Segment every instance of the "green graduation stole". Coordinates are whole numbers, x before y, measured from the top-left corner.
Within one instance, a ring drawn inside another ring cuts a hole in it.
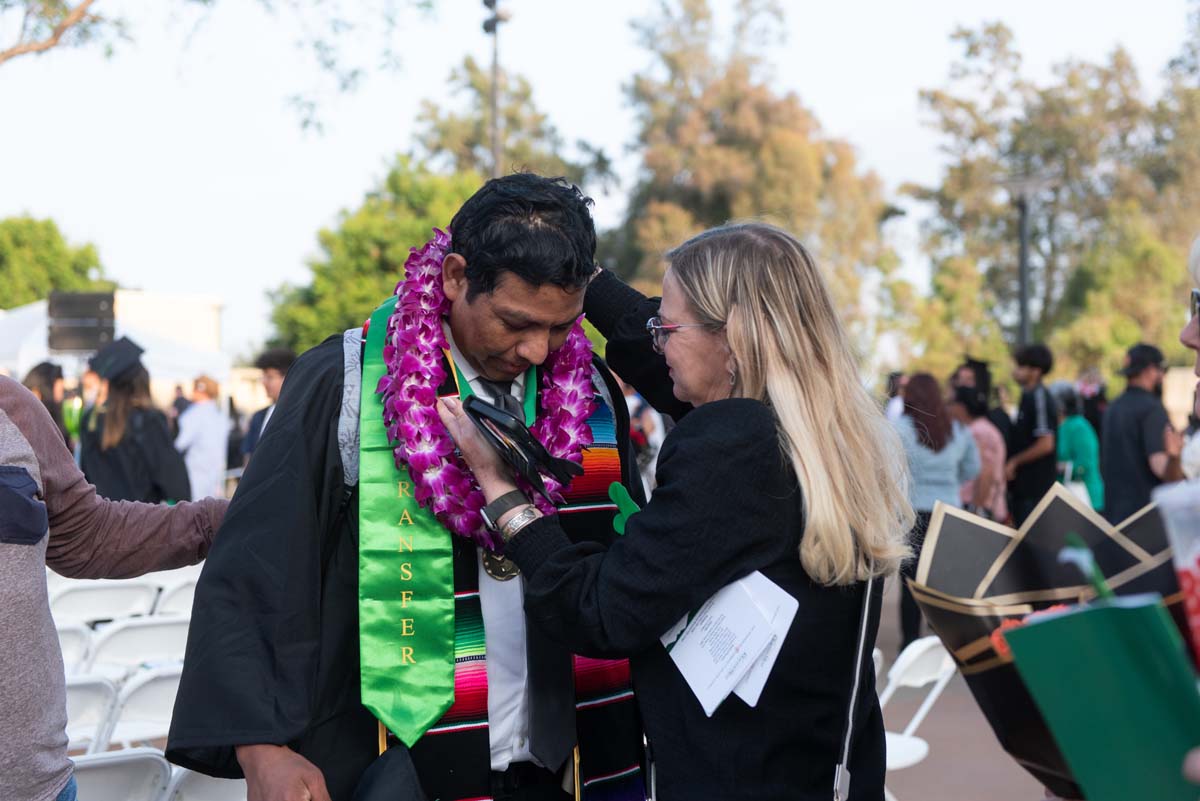
[[[382,355],[388,320],[397,301],[393,296],[371,315],[364,355],[360,410],[359,574],[359,620],[362,703],[409,747],[442,716],[454,700],[454,675],[452,658],[454,638],[454,608],[451,534],[414,499],[409,471],[397,469],[383,419],[382,399],[375,390],[386,369]]]
[[[382,356],[388,321],[397,301],[393,296],[372,313],[365,346],[359,416],[360,440],[359,517],[359,612],[361,703],[410,748],[454,703],[454,647],[455,625],[452,534],[428,511],[416,502],[408,468],[397,468],[383,420],[382,398],[374,391],[387,369]],[[524,406],[527,425],[534,417],[537,393],[535,369],[526,374]],[[455,364],[453,371],[463,401],[473,393]]]

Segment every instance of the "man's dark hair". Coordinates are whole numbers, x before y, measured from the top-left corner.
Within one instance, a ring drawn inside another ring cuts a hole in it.
[[[1072,416],[1082,414],[1082,402],[1079,394],[1073,386],[1067,384],[1055,388],[1054,396],[1059,408],[1065,416]]]
[[[589,209],[593,201],[563,178],[548,178],[530,173],[516,173],[489,181],[462,206],[451,221],[451,250],[465,259],[469,301],[479,294],[493,292],[502,272],[508,271],[535,287],[550,284],[569,289],[584,288],[595,267],[596,233]]]
[[[289,348],[281,347],[267,349],[259,355],[255,362],[255,367],[261,370],[274,369],[285,376],[296,359],[296,354]]]
[[[1029,367],[1040,369],[1043,375],[1050,373],[1053,366],[1053,355],[1048,347],[1040,343],[1036,343],[1020,347],[1014,355],[1014,360],[1018,366]]]

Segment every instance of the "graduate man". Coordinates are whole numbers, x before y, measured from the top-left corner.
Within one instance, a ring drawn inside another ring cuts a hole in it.
[[[630,452],[628,413],[611,375],[592,354],[578,321],[594,261],[595,235],[587,198],[563,180],[516,174],[490,181],[464,204],[444,231],[410,256],[396,294],[371,315],[367,328],[333,336],[300,357],[289,372],[275,412],[240,485],[198,586],[184,667],[167,750],[169,760],[214,776],[247,777],[251,801],[352,801],[382,790],[390,797],[410,797],[417,783],[429,799],[645,798],[640,733],[626,662],[573,656],[526,624],[521,576],[498,552],[499,533],[489,524],[510,507],[487,506],[436,415],[437,397],[476,395],[522,418],[553,455],[581,463],[585,472],[563,488],[547,478],[547,489],[570,537],[605,541],[613,537],[609,485],[620,481],[638,498],[641,484]]]

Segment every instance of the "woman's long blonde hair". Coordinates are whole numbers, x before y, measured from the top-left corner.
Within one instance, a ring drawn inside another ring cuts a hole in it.
[[[667,254],[669,267],[698,321],[713,331],[724,329],[736,367],[735,396],[759,399],[773,408],[785,458],[793,465],[805,498],[805,528],[799,551],[803,567],[814,580],[826,585],[845,584],[895,572],[909,551],[905,539],[915,517],[907,497],[908,470],[899,438],[860,381],[857,363],[823,277],[806,249],[789,233],[761,222],[726,225],[698,235]]]

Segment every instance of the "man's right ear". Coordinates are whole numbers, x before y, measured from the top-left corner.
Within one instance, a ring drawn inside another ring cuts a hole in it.
[[[444,258],[442,266],[442,275],[443,291],[445,295],[452,303],[467,295],[468,281],[465,274],[466,266],[466,261],[461,255],[454,253],[449,253]]]

